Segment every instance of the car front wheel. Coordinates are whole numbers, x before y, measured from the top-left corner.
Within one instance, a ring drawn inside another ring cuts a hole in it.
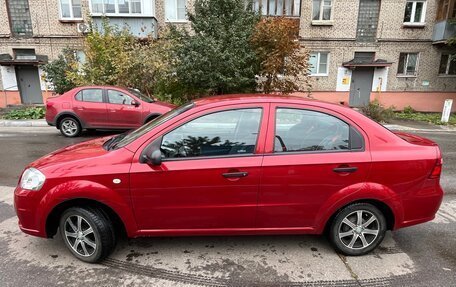
[[[337,214],[332,223],[329,232],[329,237],[331,242],[337,251],[345,255],[356,256],[367,254],[376,248],[382,241],[386,232],[386,221],[384,216],[381,211],[372,204],[364,203],[355,203],[344,208]]]
[[[66,210],[61,217],[59,227],[61,235],[65,244],[72,254],[79,259],[85,262],[92,263],[98,262],[110,254],[114,247],[115,242],[113,236],[113,227],[109,219],[100,211],[96,209],[74,207]]]
[[[66,117],[60,122],[59,127],[60,131],[64,136],[69,137],[76,137],[80,135],[82,131],[82,130],[81,126],[77,120],[71,117]]]

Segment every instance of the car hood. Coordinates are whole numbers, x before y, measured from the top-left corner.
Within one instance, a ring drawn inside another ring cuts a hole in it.
[[[81,160],[90,158],[94,161],[96,157],[102,156],[108,153],[103,147],[103,143],[113,136],[108,136],[84,142],[66,147],[55,151],[51,153],[44,156],[30,164],[30,167],[41,169],[56,165],[63,164],[70,162],[75,162]]]

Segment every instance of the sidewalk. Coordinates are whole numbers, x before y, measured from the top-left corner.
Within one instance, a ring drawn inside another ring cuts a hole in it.
[[[0,127],[47,127],[49,126],[45,120],[44,119],[32,120],[8,120],[0,119]]]
[[[435,125],[423,122],[412,121],[400,120],[393,120],[392,122],[387,124],[382,124],[387,128],[391,130],[406,131],[412,131],[433,132],[456,132],[456,126],[443,126]],[[47,127],[49,126],[44,119],[34,120],[8,120],[0,119],[0,127]]]
[[[456,127],[452,126],[436,125],[424,122],[408,120],[400,120],[396,119],[390,122],[392,123],[382,124],[387,128],[391,130],[406,131],[436,132],[456,132]]]

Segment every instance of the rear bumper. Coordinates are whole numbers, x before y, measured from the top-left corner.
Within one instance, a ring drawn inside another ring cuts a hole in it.
[[[444,192],[440,185],[437,184],[431,187],[424,188],[418,193],[412,196],[403,199],[404,216],[402,221],[396,224],[395,229],[411,226],[433,220],[440,207],[443,197]]]

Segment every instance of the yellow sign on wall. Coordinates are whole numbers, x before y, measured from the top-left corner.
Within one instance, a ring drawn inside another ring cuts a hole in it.
[[[344,85],[348,85],[350,82],[350,78],[348,77],[343,77],[342,80],[342,84]]]

